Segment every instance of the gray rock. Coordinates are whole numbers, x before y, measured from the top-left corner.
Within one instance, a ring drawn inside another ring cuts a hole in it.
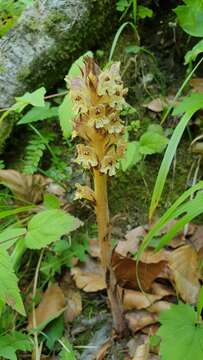
[[[14,96],[21,96],[26,90],[33,90],[40,86],[51,87],[63,78],[72,62],[83,53],[88,50],[99,46],[99,41],[111,33],[115,15],[114,1],[110,0],[37,0],[35,5],[25,10],[14,28],[0,40],[0,108],[9,107],[14,101]],[[0,128],[0,139],[1,137],[1,126]]]

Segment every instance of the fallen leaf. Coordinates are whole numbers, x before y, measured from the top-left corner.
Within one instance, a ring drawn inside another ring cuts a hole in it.
[[[202,248],[203,248],[203,225],[198,225],[200,226],[197,226],[195,230],[193,235],[190,237],[190,241],[194,247],[197,252]]]
[[[128,323],[129,328],[134,332],[136,332],[151,324],[155,324],[158,320],[158,316],[155,314],[151,313],[146,310],[137,310],[135,311],[127,312],[125,316]]]
[[[86,262],[86,263],[82,265],[77,267],[73,267],[71,270],[71,274],[73,277],[77,287],[80,289],[82,289],[86,292],[96,292],[105,289],[106,287],[104,276],[104,273],[102,267],[100,263],[94,260],[89,257]]]
[[[202,94],[203,90],[203,78],[193,78],[195,79],[191,79],[189,83],[192,88],[197,92],[201,92]]]
[[[15,170],[10,169],[8,170],[0,170],[0,183],[8,187],[16,197],[18,201],[25,203],[32,203],[37,204],[42,201],[44,191],[46,186],[51,180],[39,174],[29,175],[23,174]]]
[[[128,341],[127,346],[130,356],[133,357],[136,351],[137,347],[141,345],[147,341],[148,338],[149,337],[141,333],[139,333]]]
[[[44,326],[50,321],[61,314],[60,311],[64,309],[65,305],[65,300],[63,292],[60,287],[56,284],[51,284],[44,293],[41,301],[35,310],[36,327],[37,326],[44,324]],[[31,313],[28,320],[28,328],[30,331],[33,327],[33,313]]]
[[[169,267],[171,271],[177,293],[181,296],[184,301],[190,304],[196,304],[198,295],[200,289],[200,285],[199,281],[200,275],[199,267],[198,256],[197,252],[189,245],[185,245],[177,249],[170,254],[169,259]]]
[[[136,265],[136,261],[129,257],[123,257],[114,251],[112,255],[112,264],[118,284],[122,287],[131,289],[140,290],[139,285],[137,279]],[[147,264],[140,261],[138,267],[138,272],[139,280],[143,289],[146,290],[150,289],[151,286],[154,281],[159,275],[163,270],[166,265],[166,261],[161,261],[157,263]]]
[[[175,295],[175,292],[173,288],[159,283],[154,282],[152,285],[151,290],[152,294],[159,295],[163,298],[164,297],[172,295]]]
[[[158,98],[156,98],[154,99],[147,104],[143,105],[145,107],[150,110],[154,112],[162,112],[165,108],[167,105],[166,101],[162,100],[164,99]]]
[[[123,256],[127,256],[128,253],[133,254],[135,254],[138,248],[140,241],[143,239],[147,232],[143,226],[140,226],[136,228],[131,230],[125,235],[126,239],[126,240],[119,241],[115,249],[115,250],[118,254]]]
[[[90,254],[93,258],[97,258],[100,259],[101,257],[99,243],[97,239],[90,239],[89,242],[89,246],[88,250]]]
[[[157,301],[148,308],[146,309],[149,311],[153,313],[159,314],[162,311],[170,309],[171,305],[171,303],[166,301]]]
[[[161,251],[155,252],[154,250],[146,249],[143,253],[141,257],[141,261],[144,263],[149,264],[155,264],[159,263],[163,261],[168,261],[168,256],[170,253],[170,252],[164,249],[159,250]]]
[[[64,293],[65,299],[66,309],[64,313],[64,317],[65,323],[67,323],[72,322],[75,318],[81,314],[82,310],[82,301],[80,292],[76,289],[72,289],[70,288]]]
[[[138,347],[134,355],[132,360],[148,360],[149,356],[149,342],[147,342],[143,344],[138,346]]]
[[[143,309],[144,309],[150,306],[156,301],[162,298],[162,295],[159,295],[145,294],[141,292],[133,290],[128,289],[124,289],[123,294],[123,304],[124,310]]]

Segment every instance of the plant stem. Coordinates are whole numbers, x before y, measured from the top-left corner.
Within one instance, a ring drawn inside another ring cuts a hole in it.
[[[101,260],[104,270],[107,289],[108,298],[110,303],[113,319],[113,325],[116,332],[120,335],[124,335],[127,329],[123,313],[122,305],[121,300],[117,291],[117,285],[115,275],[111,263],[112,250],[110,234],[109,213],[108,203],[107,184],[107,176],[102,174],[101,174],[99,170],[94,170],[94,186],[96,203],[95,207],[98,229],[99,242],[101,254]]]

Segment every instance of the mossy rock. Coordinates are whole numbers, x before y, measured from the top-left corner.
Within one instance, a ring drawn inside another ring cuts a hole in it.
[[[39,0],[31,7],[24,11],[14,28],[0,40],[0,108],[6,108],[13,104],[15,96],[21,96],[26,90],[33,90],[41,86],[44,86],[49,89],[62,80],[66,74],[72,62],[80,55],[88,50],[98,48],[101,40],[106,38],[112,31],[113,26],[116,22],[115,2],[111,0],[47,0],[46,2]],[[5,123],[0,129],[0,146],[8,135],[10,130],[11,124]],[[5,132],[5,124],[8,124],[8,133]]]

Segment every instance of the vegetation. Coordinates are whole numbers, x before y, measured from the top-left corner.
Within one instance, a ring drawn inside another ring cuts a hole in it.
[[[203,205],[202,156],[202,137],[203,81],[202,77],[203,27],[203,0],[184,0],[166,8],[160,1],[118,0],[112,11],[119,19],[113,38],[99,49],[81,50],[81,56],[72,63],[64,81],[53,84],[51,89],[35,85],[21,96],[16,97],[10,107],[0,109],[0,124],[13,121],[15,126],[1,152],[0,169],[0,358],[13,360],[25,358],[71,360],[82,359],[181,360],[202,359],[203,353],[203,285],[202,265],[203,257],[202,221]],[[14,25],[23,11],[37,1],[0,1],[0,35],[3,41],[6,31],[16,31]],[[149,28],[154,30],[149,43]]]

